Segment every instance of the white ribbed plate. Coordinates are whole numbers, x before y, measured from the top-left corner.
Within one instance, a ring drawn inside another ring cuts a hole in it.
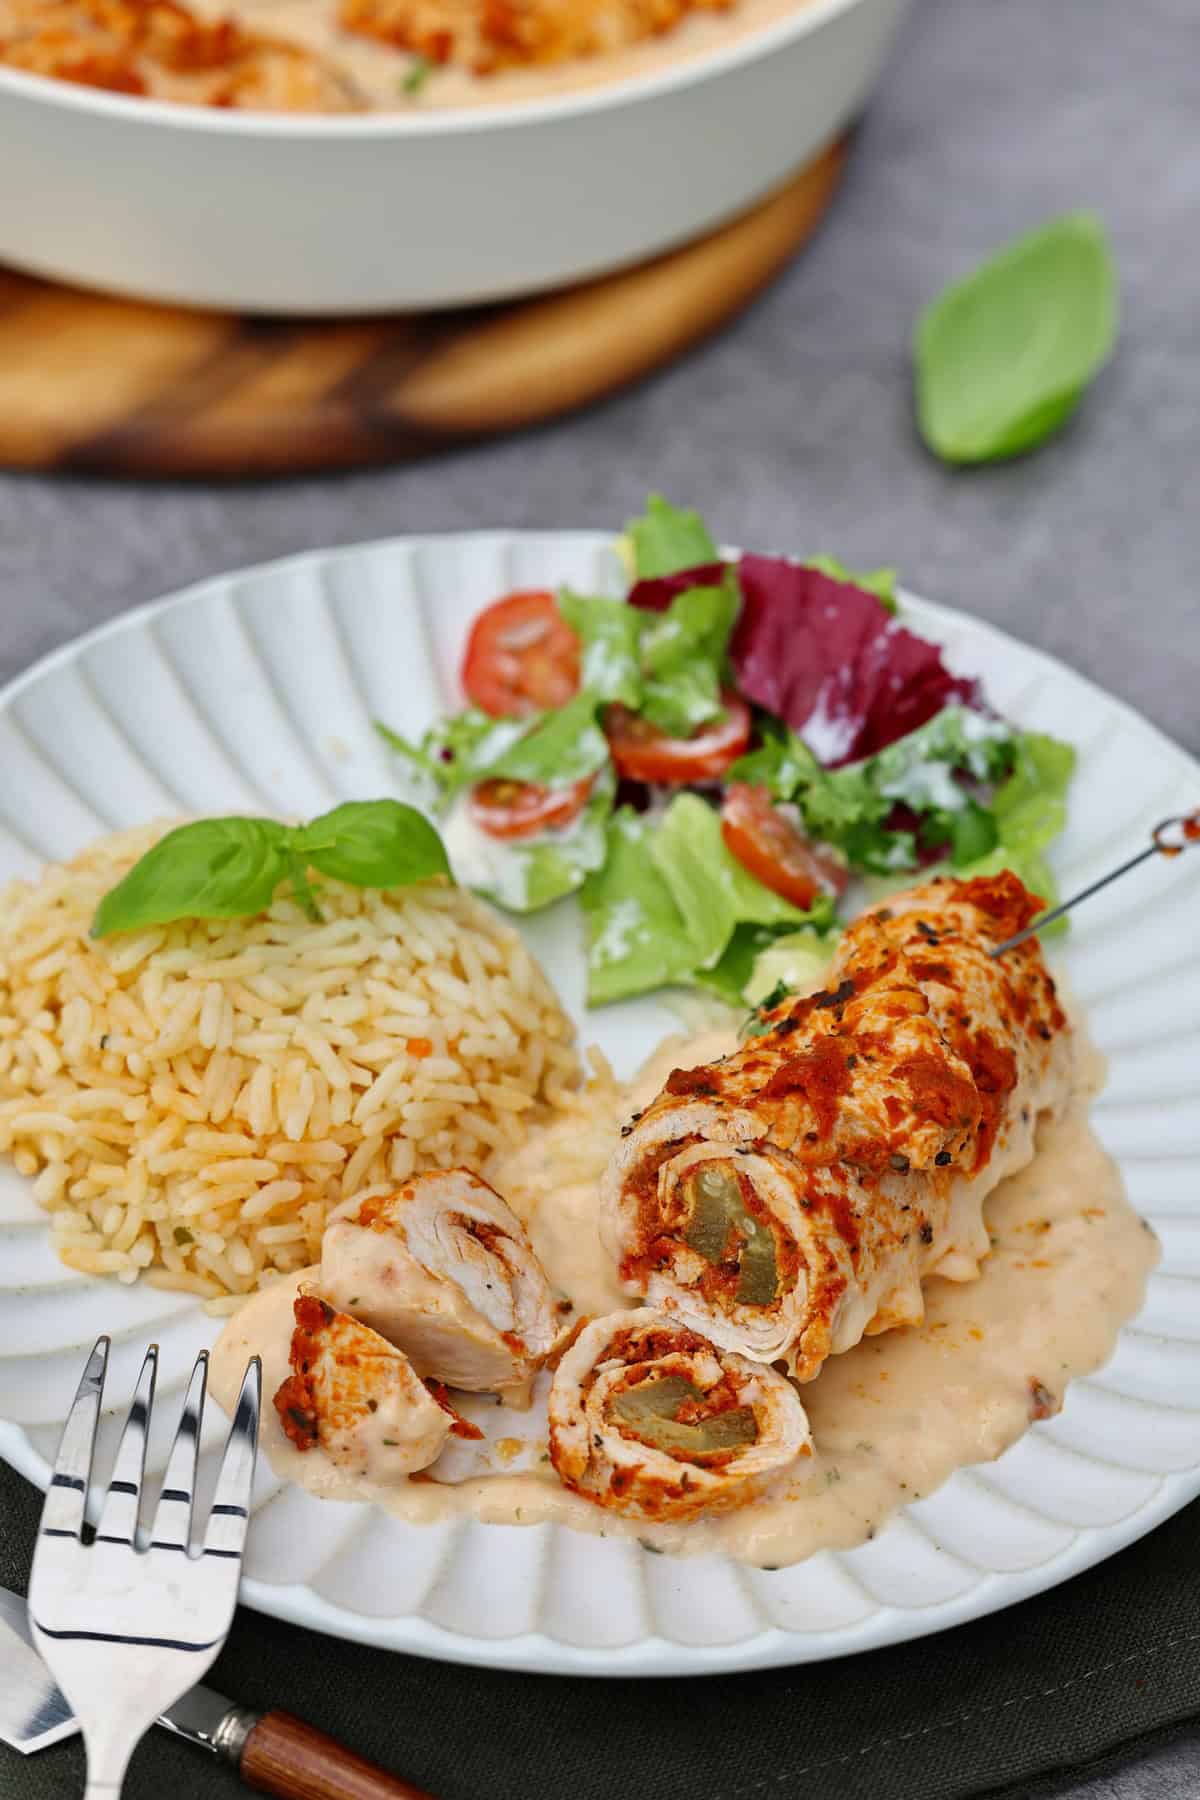
[[[1200,857],[1146,867],[1081,910],[1062,960],[1112,1070],[1095,1122],[1164,1247],[1144,1308],[1099,1376],[1072,1385],[1059,1418],[1036,1426],[996,1463],[962,1471],[859,1548],[772,1574],[648,1555],[630,1540],[460,1522],[422,1529],[359,1506],[319,1502],[261,1472],[243,1598],[267,1612],[337,1634],[433,1656],[523,1669],[621,1674],[718,1671],[824,1658],[930,1632],[1028,1597],[1129,1544],[1200,1492],[1200,971],[1195,940]],[[394,791],[397,775],[369,723],[377,715],[413,733],[456,700],[456,667],[467,621],[490,598],[521,585],[621,591],[608,540],[596,534],[489,534],[394,541],[302,557],[214,580],[126,617],[46,660],[0,695],[0,878],[73,853],[95,834],[173,811],[314,813],[339,800]],[[0,1170],[0,1419],[0,1454],[42,1484],[86,1348],[102,1329],[115,1336],[110,1394],[124,1403],[148,1338],[161,1344],[159,1421],[165,1431],[196,1349],[215,1335],[214,1323],[182,1297],[75,1276],[57,1263],[26,1181]],[[1070,737],[1081,751],[1068,829],[1054,860],[1068,892],[1134,849],[1155,820],[1200,803],[1200,767],[1133,713],[1054,661],[954,612],[908,600],[909,617],[963,668],[984,671],[993,703],[1016,720]],[[570,902],[528,925],[527,935],[583,1028],[626,1073],[676,1020],[652,1001],[610,1008],[585,1019],[577,913]]]

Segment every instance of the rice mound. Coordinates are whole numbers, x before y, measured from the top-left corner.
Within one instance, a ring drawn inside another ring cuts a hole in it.
[[[187,921],[92,942],[87,934],[98,901],[168,827],[159,825],[102,838],[73,860],[0,892],[0,1143],[50,1215],[58,1254],[72,1269],[196,1293],[223,1313],[265,1281],[315,1260],[326,1214],[344,1195],[401,1180],[415,1170],[465,1163],[483,1172],[519,1144],[530,1121],[563,1104],[581,1080],[571,1024],[518,934],[475,897],[438,881],[386,892],[322,881],[318,924],[284,894],[265,913],[243,921]]]

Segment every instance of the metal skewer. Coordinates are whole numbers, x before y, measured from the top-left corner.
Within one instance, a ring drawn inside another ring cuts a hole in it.
[[[1168,818],[1154,828],[1149,846],[1053,909],[1043,914],[1034,922],[990,951],[990,957],[995,958],[1022,944],[1083,901],[1142,863],[1157,855],[1174,858],[1193,845],[1200,844],[1200,808],[1188,815]]]

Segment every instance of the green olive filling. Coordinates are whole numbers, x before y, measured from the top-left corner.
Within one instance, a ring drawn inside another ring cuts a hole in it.
[[[753,1407],[737,1407],[695,1422],[682,1422],[676,1415],[686,1403],[704,1403],[704,1392],[682,1376],[668,1375],[623,1391],[611,1404],[612,1416],[639,1440],[654,1449],[671,1455],[687,1457],[744,1447],[757,1441],[758,1427]]]
[[[739,1277],[735,1298],[741,1305],[768,1306],[777,1297],[778,1277],[775,1234],[746,1211],[740,1179],[728,1165],[709,1161],[690,1177],[685,1192],[691,1207],[682,1233],[685,1242],[708,1262],[716,1266],[727,1259],[731,1231],[735,1236]]]

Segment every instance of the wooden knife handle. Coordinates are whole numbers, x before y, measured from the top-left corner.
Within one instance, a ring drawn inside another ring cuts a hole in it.
[[[286,1800],[432,1800],[425,1792],[369,1763],[304,1722],[283,1711],[274,1710],[264,1715],[250,1732],[241,1755],[240,1773],[247,1786]]]

